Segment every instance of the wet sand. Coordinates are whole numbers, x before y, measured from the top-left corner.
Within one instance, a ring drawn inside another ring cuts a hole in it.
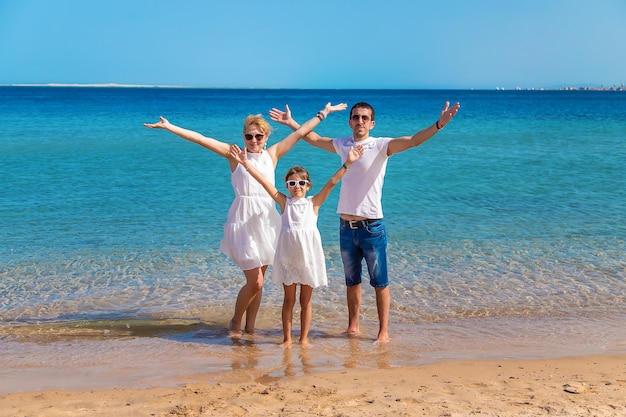
[[[0,416],[288,416],[501,416],[626,416],[626,346],[622,321],[617,317],[601,326],[603,337],[589,338],[591,322],[568,325],[568,321],[511,320],[491,328],[490,321],[465,321],[450,323],[426,323],[419,327],[396,326],[390,343],[380,346],[374,345],[375,323],[364,323],[362,336],[348,338],[339,333],[312,332],[312,346],[284,349],[279,346],[282,334],[279,328],[237,338],[230,338],[222,325],[176,322],[155,324],[133,323],[105,328],[68,326],[14,328],[0,332]],[[547,325],[568,330],[561,333],[547,332]]]
[[[282,378],[276,381],[240,383],[205,381],[198,375],[188,376],[185,384],[170,387],[160,386],[145,388],[93,389],[88,386],[73,390],[53,389],[0,395],[0,416],[266,416],[270,415],[283,416],[468,416],[472,415],[505,417],[536,416],[626,416],[626,354],[606,354],[602,355],[541,360],[481,360],[441,361],[416,367],[380,369],[347,369]]]

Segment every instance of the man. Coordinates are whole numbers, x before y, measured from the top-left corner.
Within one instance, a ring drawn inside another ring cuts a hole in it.
[[[451,107],[446,103],[437,121],[430,126],[410,136],[391,138],[378,138],[370,136],[370,131],[375,125],[375,111],[369,103],[359,102],[351,108],[349,124],[352,130],[352,136],[334,139],[321,136],[312,131],[304,138],[308,143],[339,155],[344,162],[351,148],[361,144],[364,150],[362,157],[353,164],[342,180],[337,211],[340,215],[340,247],[347,288],[347,300],[349,319],[347,332],[349,336],[359,334],[359,316],[362,298],[361,280],[362,260],[366,260],[371,286],[375,287],[377,309],[379,321],[379,332],[375,343],[385,343],[389,342],[388,325],[390,302],[387,271],[387,238],[382,209],[382,189],[388,158],[392,155],[420,145],[437,133],[455,116],[461,106],[458,102]],[[288,106],[286,112],[274,108],[270,113],[272,120],[286,125],[295,130],[300,126],[291,116]]]

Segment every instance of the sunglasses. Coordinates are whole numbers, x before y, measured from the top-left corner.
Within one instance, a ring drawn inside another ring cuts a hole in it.
[[[257,139],[255,140],[260,141],[266,136],[263,134],[254,134],[256,135],[248,134],[244,134],[245,139],[248,140]]]
[[[286,185],[291,188],[295,187],[297,185],[303,187],[309,184],[309,181],[307,180],[288,180],[290,181],[286,181]]]
[[[359,115],[355,114],[351,116],[351,119],[356,122],[358,122],[361,118],[364,122],[368,122],[370,120],[370,116],[364,115]]]

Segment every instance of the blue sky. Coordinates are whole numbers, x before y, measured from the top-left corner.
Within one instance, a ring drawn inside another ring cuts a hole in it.
[[[626,0],[458,0],[440,1],[402,0],[354,1],[332,0],[301,1],[297,0],[178,0],[0,0],[0,84],[101,83],[192,86],[196,87],[315,88],[516,88],[551,88],[565,86],[611,86],[626,83]]]

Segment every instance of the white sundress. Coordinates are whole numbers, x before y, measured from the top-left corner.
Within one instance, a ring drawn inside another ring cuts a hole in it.
[[[328,285],[326,270],[325,259],[323,251],[321,237],[317,225],[318,216],[313,211],[312,197],[295,199],[291,197],[287,197],[285,208],[282,214],[282,225],[279,236],[273,268],[273,281],[278,284],[290,285],[295,283],[308,285],[314,288]]]
[[[280,215],[273,200],[266,190],[239,164],[231,174],[231,183],[235,194],[235,198],[230,206],[227,220],[224,226],[224,235],[220,242],[220,251],[228,256],[243,270],[249,270],[273,263],[280,224]],[[249,162],[269,180],[274,184],[274,165],[271,157],[265,150],[260,153],[248,153],[247,157]]]

